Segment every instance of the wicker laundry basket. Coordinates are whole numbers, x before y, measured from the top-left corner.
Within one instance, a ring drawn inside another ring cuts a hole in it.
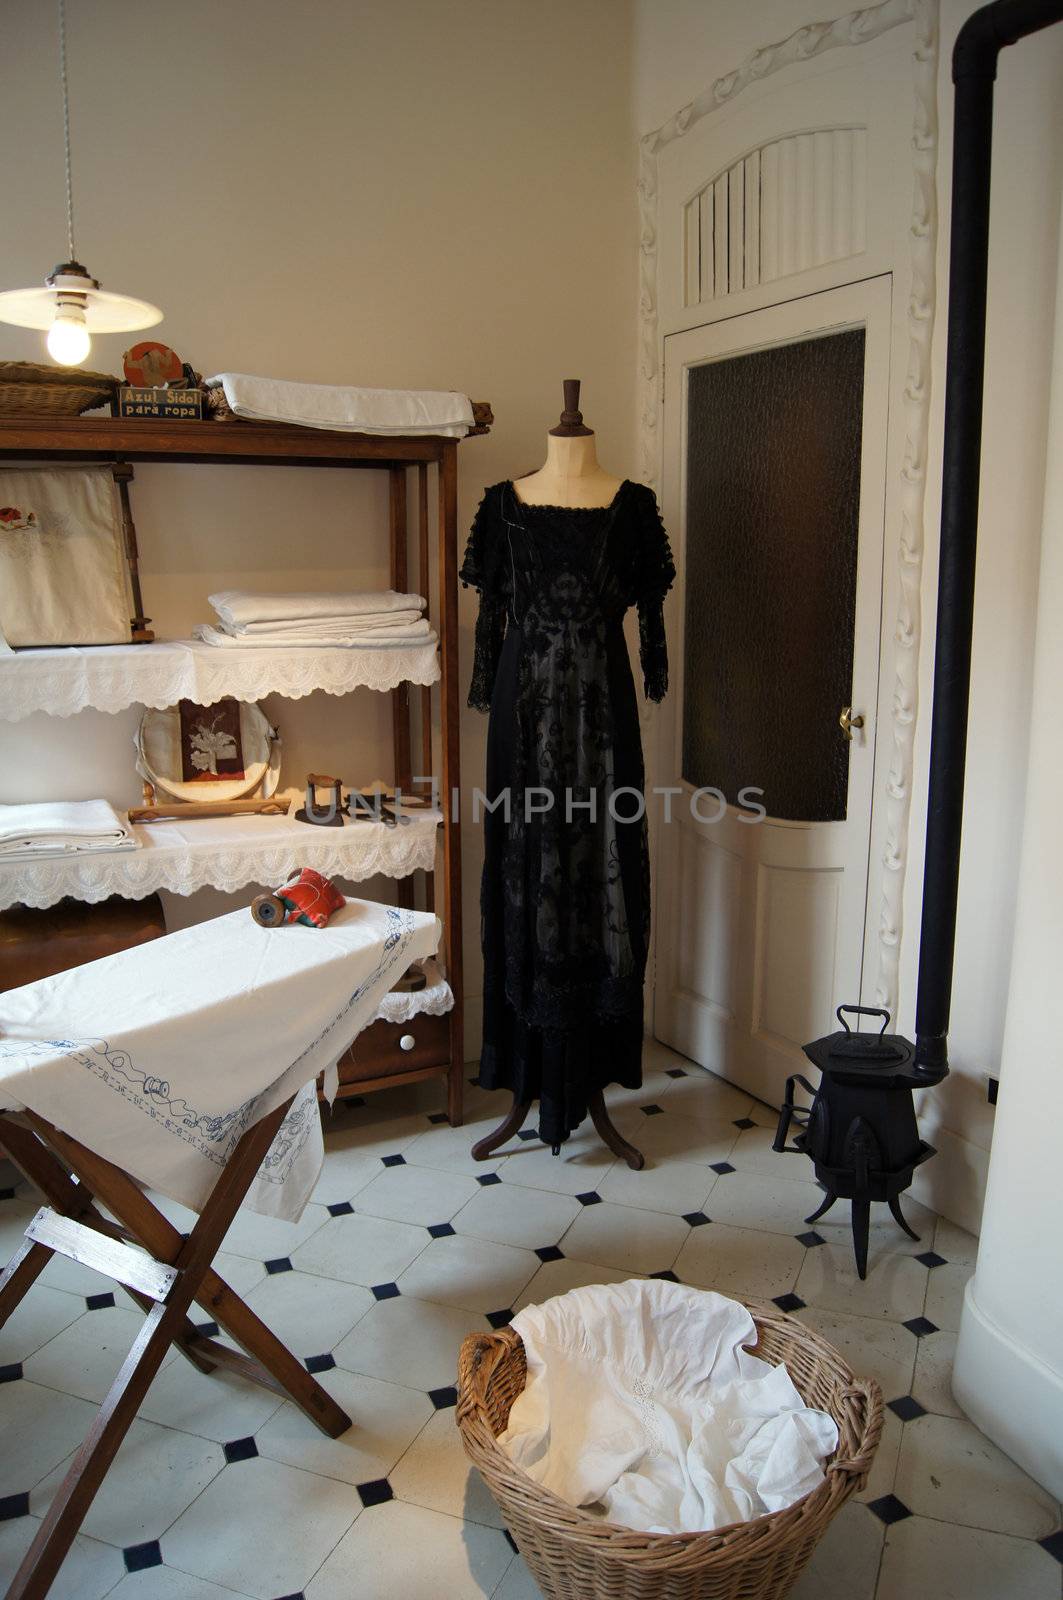
[[[75,416],[108,403],[116,392],[116,380],[110,375],[79,369],[65,369],[39,363],[2,361],[0,365],[0,416]]]
[[[789,1591],[832,1519],[849,1498],[865,1486],[884,1423],[881,1392],[875,1381],[856,1379],[837,1351],[814,1331],[770,1306],[748,1305],[759,1332],[754,1353],[774,1365],[785,1361],[793,1382],[807,1403],[831,1414],[839,1426],[839,1444],[821,1485],[788,1509],[702,1534],[668,1535],[641,1533],[600,1521],[539,1487],[499,1448],[495,1437],[504,1429],[512,1403],[524,1387],[526,1368],[523,1344],[513,1329],[467,1337],[460,1352],[457,1421],[467,1454],[484,1477],[533,1576],[547,1600],[777,1600]]]

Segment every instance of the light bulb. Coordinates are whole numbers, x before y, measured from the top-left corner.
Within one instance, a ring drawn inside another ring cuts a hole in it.
[[[91,340],[85,323],[84,314],[79,308],[66,306],[59,309],[47,336],[47,349],[56,362],[65,366],[77,366],[85,360],[91,348]]]

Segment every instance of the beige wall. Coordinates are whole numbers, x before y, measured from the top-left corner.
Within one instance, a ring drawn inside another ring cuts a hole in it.
[[[205,373],[228,369],[331,382],[457,388],[494,404],[494,432],[460,447],[461,537],[485,484],[535,467],[561,405],[560,378],[579,374],[605,463],[620,475],[634,470],[632,412],[636,267],[635,152],[629,121],[629,9],[624,0],[462,0],[318,0],[303,8],[281,0],[149,0],[70,0],[68,26],[78,253],[104,285],[154,299],[167,313],[157,334]],[[284,470],[139,467],[134,490],[147,604],[161,633],[181,633],[206,612],[206,593],[224,584],[329,588],[386,583],[383,485],[366,476]],[[4,33],[7,157],[0,165],[0,213],[8,220],[1,273],[5,287],[37,282],[66,251],[54,7],[34,0],[4,0]],[[0,799],[105,794],[127,803],[139,794],[131,759],[135,714],[4,727]],[[365,777],[387,774],[387,701],[363,691],[351,699],[272,703],[288,747],[284,780],[298,783],[311,765]],[[466,919],[471,1023],[478,1013],[478,840],[466,830]],[[465,713],[465,779],[482,776],[484,719]],[[0,359],[38,355],[41,337],[0,325]],[[98,339],[89,365],[117,371],[127,337]],[[472,595],[462,599],[462,675],[469,671]],[[214,896],[171,907],[182,919],[216,909]]]
[[[953,1075],[923,1103],[924,1128],[941,1153],[918,1177],[920,1195],[970,1227],[978,1226],[994,1114],[986,1101],[986,1075],[999,1072],[1015,912],[1015,892],[1030,730],[1031,642],[1036,604],[1060,185],[1063,174],[1063,28],[1003,54],[997,90],[983,484],[968,783],[951,1044]],[[844,9],[791,0],[705,5],[696,0],[635,0],[633,102],[638,133],[651,130],[749,55],[811,21]],[[933,367],[921,699],[901,964],[900,1026],[911,1032],[913,1021],[929,735],[943,406],[952,92],[949,63],[955,33],[974,6],[966,0],[945,0],[941,11],[939,310]],[[895,112],[908,130],[913,106],[906,99]],[[898,260],[894,269],[906,284],[907,260]]]

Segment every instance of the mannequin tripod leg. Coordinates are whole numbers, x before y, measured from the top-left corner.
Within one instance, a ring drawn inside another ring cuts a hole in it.
[[[612,1122],[608,1114],[602,1091],[598,1091],[588,1099],[588,1108],[595,1128],[600,1138],[615,1155],[624,1160],[631,1170],[642,1170],[645,1164],[644,1155],[624,1139]]]
[[[532,1101],[518,1102],[514,1096],[511,1110],[500,1124],[490,1133],[472,1147],[471,1154],[474,1160],[485,1160],[498,1148],[516,1134],[523,1125],[531,1109]]]

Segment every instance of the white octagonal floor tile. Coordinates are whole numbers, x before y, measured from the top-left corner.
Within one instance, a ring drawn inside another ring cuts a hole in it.
[[[689,1225],[677,1217],[604,1202],[584,1207],[563,1238],[562,1249],[576,1258],[632,1274],[642,1274],[671,1269],[690,1232]]]
[[[122,1555],[117,1549],[83,1535],[78,1534],[49,1592],[48,1600],[100,1600],[114,1592],[114,1587],[125,1571]],[[23,1517],[0,1523],[0,1587],[6,1591],[40,1526],[39,1518]],[[189,1594],[186,1600],[198,1600]]]
[[[404,1502],[394,1501],[365,1510],[305,1588],[306,1600],[390,1600],[481,1600],[492,1595],[510,1563],[512,1552],[502,1532]]]
[[[270,1600],[302,1590],[361,1510],[359,1498],[350,1485],[301,1471],[259,1456],[227,1466],[161,1539],[165,1562],[260,1600]]]
[[[572,1196],[596,1190],[598,1182],[605,1177],[617,1159],[596,1137],[581,1132],[563,1144],[557,1157],[540,1144],[516,1142],[513,1146],[507,1146],[507,1159],[498,1167],[498,1174],[503,1182]]]
[[[539,1266],[538,1258],[529,1251],[480,1239],[456,1235],[435,1239],[397,1281],[403,1295],[482,1313],[509,1308]]]
[[[397,1167],[383,1169],[357,1196],[356,1210],[360,1213],[424,1226],[450,1221],[459,1210],[475,1196],[484,1192],[473,1178],[454,1173],[440,1172],[434,1169],[404,1164]]]
[[[284,1401],[276,1392],[231,1373],[219,1370],[206,1374],[201,1373],[182,1357],[175,1357],[155,1379],[140,1409],[141,1416],[164,1425],[222,1443],[254,1434]]]
[[[715,1220],[749,1228],[796,1236],[807,1228],[804,1218],[812,1213],[822,1201],[822,1195],[815,1183],[778,1178],[771,1179],[757,1173],[737,1171],[725,1176],[712,1190],[711,1213]]]
[[[925,1306],[925,1315],[940,1328],[958,1333],[966,1285],[975,1271],[974,1261],[959,1261],[935,1268],[931,1271]]]
[[[226,1464],[221,1445],[136,1418],[132,1424],[81,1525],[87,1535],[121,1548],[159,1538]],[[31,1494],[30,1507],[32,1514],[44,1517],[69,1464],[68,1458]]]
[[[461,1309],[425,1302],[406,1294],[377,1303],[335,1349],[333,1355],[341,1367],[389,1382],[425,1391],[454,1386],[456,1380],[459,1351],[465,1336],[490,1328],[483,1316]]]
[[[901,1322],[922,1315],[929,1269],[907,1254],[869,1253],[867,1277],[862,1281],[858,1275],[852,1246],[826,1244],[808,1249],[797,1283],[797,1293],[804,1301],[826,1308]]]
[[[476,1193],[452,1219],[456,1232],[504,1244],[533,1249],[556,1245],[582,1208],[579,1202],[569,1196],[507,1184],[486,1187],[476,1186]]]
[[[247,1305],[298,1359],[330,1352],[376,1302],[369,1289],[362,1286],[298,1271],[291,1271],[268,1276],[247,1295]]]
[[[964,1414],[952,1395],[951,1382],[957,1344],[957,1335],[946,1329],[919,1339],[912,1393],[913,1398],[929,1412],[939,1415],[961,1418]]]
[[[45,1345],[24,1363],[25,1378],[97,1403],[102,1402],[144,1323],[144,1313],[119,1305],[87,1312]],[[164,1361],[164,1368],[175,1358],[172,1349]]]
[[[1058,1525],[1058,1504],[968,1420],[927,1414],[905,1426],[894,1492],[917,1515],[1030,1539],[1040,1539]]]
[[[888,1530],[875,1600],[999,1600],[1060,1600],[1060,1565],[1035,1543],[1023,1539],[913,1516],[898,1523]]]
[[[98,1407],[84,1400],[23,1379],[0,1386],[0,1424],[2,1428],[3,1447],[0,1451],[0,1495],[6,1496],[30,1491],[44,1476],[79,1447],[97,1415]]]
[[[308,1242],[293,1251],[290,1258],[294,1267],[302,1271],[369,1287],[394,1281],[421,1253],[430,1241],[424,1227],[356,1213],[329,1219]]]
[[[727,1118],[701,1118],[672,1107],[669,1096],[660,1102],[663,1108],[661,1114],[644,1118],[644,1124],[632,1139],[650,1163],[679,1162],[697,1164],[707,1167],[712,1163],[728,1161],[739,1132]]]
[[[482,1117],[455,1128],[445,1123],[432,1126],[403,1150],[408,1164],[474,1177],[497,1170],[505,1157],[499,1152],[482,1161],[474,1160],[471,1154],[472,1146],[492,1132],[499,1118],[495,1117]]]
[[[436,1412],[424,1392],[336,1367],[318,1375],[318,1381],[352,1419],[352,1426],[336,1440],[328,1438],[292,1402],[285,1402],[255,1436],[260,1454],[296,1468],[356,1485],[385,1477]],[[453,1423],[453,1410],[446,1412]]]
[[[223,1241],[223,1249],[233,1255],[247,1257],[259,1263],[291,1256],[294,1250],[310,1238],[330,1220],[325,1206],[309,1203],[297,1223],[259,1214],[245,1207],[238,1212]]]
[[[45,1286],[39,1280],[31,1288],[0,1330],[0,1366],[23,1361],[86,1313],[85,1302],[81,1296]]]
[[[107,1600],[234,1600],[236,1591],[216,1585],[206,1580],[164,1565],[127,1574],[109,1595]]]
[[[907,1329],[881,1319],[855,1316],[810,1306],[795,1313],[799,1320],[814,1328],[838,1350],[856,1376],[873,1378],[880,1384],[885,1402],[910,1392],[918,1340]]]
[[[882,1522],[862,1505],[850,1501],[834,1518],[813,1553],[810,1561],[789,1593],[788,1600],[874,1600],[885,1530]]]
[[[605,1201],[675,1215],[704,1211],[709,1193],[718,1176],[704,1165],[673,1160],[651,1159],[642,1170],[634,1171],[623,1161],[618,1161],[604,1179],[599,1182],[597,1190]]]
[[[675,1263],[675,1271],[682,1282],[739,1298],[768,1299],[792,1291],[807,1252],[794,1238],[714,1222],[693,1228]],[[710,1209],[715,1212],[710,1195]]]
[[[514,1310],[519,1310],[526,1306],[542,1304],[546,1300],[576,1288],[596,1284],[620,1283],[640,1275],[566,1257],[561,1259],[547,1262],[542,1265],[514,1302]]]

